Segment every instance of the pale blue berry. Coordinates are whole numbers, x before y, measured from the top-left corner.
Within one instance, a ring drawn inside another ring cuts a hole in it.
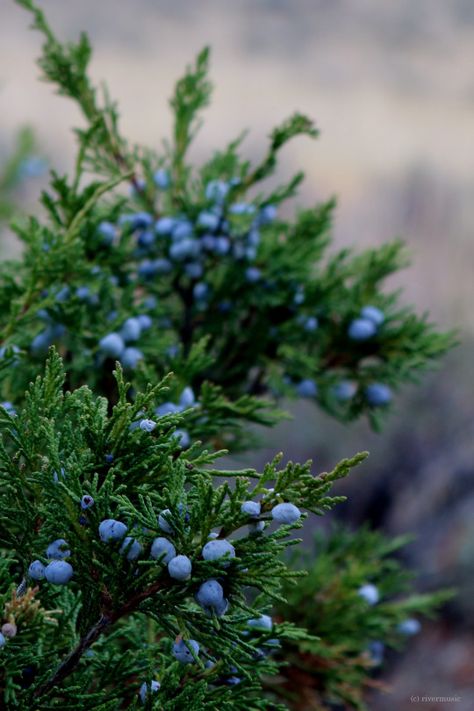
[[[384,314],[381,310],[374,306],[369,305],[365,307],[361,310],[361,315],[364,319],[368,319],[372,321],[376,326],[380,326],[384,322],[385,318]]]
[[[261,510],[261,505],[259,502],[249,501],[245,501],[241,506],[241,513],[251,517],[259,517]]]
[[[230,187],[226,182],[219,180],[212,180],[206,185],[205,194],[207,200],[220,204],[224,201],[229,191]]]
[[[202,550],[202,555],[204,560],[215,561],[224,557],[231,558],[235,558],[235,547],[225,539],[215,539],[217,540],[212,540],[205,544]],[[228,567],[229,562],[225,562],[225,567]]]
[[[186,220],[180,220],[175,223],[172,235],[174,240],[178,242],[193,237],[194,231],[193,225],[190,221]]]
[[[190,263],[186,264],[184,268],[187,275],[190,279],[199,279],[202,275],[204,271],[202,265],[197,262],[193,262],[195,263]]]
[[[272,618],[268,615],[262,615],[261,617],[248,620],[247,622],[247,626],[253,628],[260,630],[267,631],[271,631],[273,626]]]
[[[184,260],[188,258],[194,258],[198,255],[200,250],[199,243],[195,240],[191,238],[187,238],[175,243],[171,245],[170,250],[170,256],[173,260],[180,261]]]
[[[218,580],[211,579],[203,583],[202,583],[195,597],[199,605],[206,608],[213,608],[220,605],[224,597],[224,591]]]
[[[232,686],[240,684],[242,680],[239,677],[235,676],[231,676],[227,678],[225,682],[227,685]]]
[[[47,558],[60,560],[71,556],[71,552],[68,548],[68,545],[65,539],[60,538],[55,540],[48,546],[46,550],[46,554]]]
[[[141,327],[139,319],[134,317],[131,317],[126,320],[121,329],[120,334],[122,338],[125,342],[133,341],[137,341],[141,334]]]
[[[181,412],[182,408],[178,405],[172,402],[166,402],[159,406],[155,409],[155,413],[160,417]]]
[[[172,559],[176,557],[176,551],[174,545],[167,539],[163,537],[158,537],[154,539],[151,548],[151,557],[167,565]]]
[[[368,339],[374,336],[377,330],[375,323],[371,320],[363,318],[359,318],[353,320],[349,326],[348,333],[349,338],[356,341],[363,341]]]
[[[99,536],[103,542],[117,541],[123,539],[127,533],[128,527],[122,522],[112,519],[106,519],[99,524]]]
[[[45,579],[52,584],[61,585],[67,584],[73,576],[73,568],[68,562],[61,560],[54,560],[47,565],[44,571]]]
[[[166,190],[170,187],[171,181],[169,173],[166,169],[160,168],[155,173],[153,177],[155,184],[158,188],[162,190]]]
[[[246,280],[250,283],[254,283],[258,282],[261,278],[261,270],[256,267],[248,267],[245,272],[245,274]]]
[[[193,390],[190,386],[187,386],[182,392],[179,399],[180,406],[184,409],[190,408],[195,406],[196,402],[195,396]]]
[[[44,572],[46,567],[38,560],[34,560],[30,565],[28,569],[28,574],[32,579],[37,580],[41,580],[45,577]]]
[[[372,383],[366,387],[365,391],[365,395],[367,400],[369,404],[375,407],[387,405],[389,404],[392,398],[392,392],[389,386],[381,383]]]
[[[229,211],[231,214],[238,215],[252,215],[255,211],[255,206],[249,203],[241,202],[243,203],[236,203],[230,206]]]
[[[172,516],[170,509],[165,509],[159,514],[158,519],[158,524],[159,528],[165,532],[170,534],[174,532],[173,528],[169,521]]]
[[[143,249],[148,249],[152,247],[156,240],[156,235],[150,228],[141,232],[138,237],[137,244]]]
[[[333,393],[335,398],[341,402],[345,402],[352,399],[355,395],[357,391],[357,385],[353,382],[345,380],[338,383],[333,387]]]
[[[144,354],[140,349],[133,347],[126,347],[120,357],[120,361],[123,367],[128,370],[134,370],[138,365],[140,361],[144,359]]]
[[[171,559],[171,560],[168,564],[168,571],[170,576],[175,579],[182,581],[188,580],[191,576],[192,568],[192,562],[187,556],[183,555],[179,555]]]
[[[218,215],[212,212],[208,211],[202,211],[198,216],[197,223],[198,227],[215,231],[219,224],[220,219]]]
[[[250,535],[255,535],[259,533],[264,532],[263,531],[265,527],[265,522],[263,521],[260,521],[249,524],[248,529]]]
[[[150,316],[146,314],[142,314],[137,317],[141,328],[143,330],[147,330],[152,327],[153,322]]]
[[[385,646],[382,641],[374,641],[369,644],[368,649],[371,659],[372,663],[377,666],[382,664],[384,656]]]
[[[142,419],[141,421],[140,419],[139,427],[142,431],[150,433],[151,432],[156,428],[156,422],[150,419]]]
[[[124,342],[121,336],[117,333],[109,333],[99,341],[99,346],[103,353],[110,357],[115,358],[119,358],[122,354],[125,348]]]
[[[314,380],[310,379],[305,379],[296,384],[296,390],[297,394],[301,397],[308,398],[312,398],[317,397],[318,393],[318,387]]]
[[[215,253],[220,256],[224,256],[229,253],[231,245],[230,241],[227,237],[223,236],[218,236],[215,240],[214,249]]]
[[[273,507],[272,512],[271,510],[272,517],[277,523],[284,524],[292,524],[296,522],[301,516],[301,512],[294,504],[288,503],[280,503]]]
[[[140,699],[143,705],[146,703],[147,696],[149,692],[151,693],[155,693],[159,690],[161,686],[160,682],[156,681],[155,679],[150,682],[143,682],[140,688],[139,693]]]
[[[358,591],[358,595],[366,601],[370,605],[375,605],[379,601],[380,597],[378,589],[374,584],[368,583],[361,586]]]
[[[171,234],[176,224],[176,219],[169,217],[162,217],[156,222],[155,226],[155,230],[158,234],[162,235],[166,235]]]
[[[273,205],[269,204],[262,207],[259,214],[259,220],[260,224],[268,224],[274,221],[277,215],[277,207]]]
[[[185,664],[193,663],[199,654],[200,646],[198,642],[194,640],[186,640],[181,639],[173,645],[172,652],[173,655],[180,663]]]
[[[89,495],[84,495],[81,500],[81,508],[82,510],[86,510],[92,507],[95,503],[93,497]]]
[[[7,641],[7,640],[3,633],[0,632],[0,648],[4,647]]]
[[[303,325],[304,329],[308,332],[314,332],[318,329],[319,323],[317,318],[313,316],[309,316],[311,317],[306,318]]]
[[[132,561],[137,559],[140,555],[142,551],[142,547],[140,543],[135,539],[133,537],[127,536],[124,540],[120,548],[120,553],[126,555],[127,560]]]
[[[17,413],[15,408],[11,402],[9,401],[3,401],[0,405],[3,409],[5,409],[7,413],[11,416],[15,416]]]
[[[189,433],[187,431],[180,429],[176,429],[173,433],[173,437],[177,439],[179,446],[183,449],[187,449],[190,445],[191,441]]]
[[[417,619],[413,618],[408,618],[400,623],[397,627],[398,633],[408,636],[413,636],[419,633],[421,629],[421,624]]]
[[[106,221],[104,221],[99,224],[98,228],[98,232],[100,236],[102,243],[108,246],[112,244],[116,236],[117,232],[115,225]]]
[[[209,292],[209,288],[207,284],[203,282],[199,282],[193,286],[193,296],[196,301],[204,301],[207,297]]]

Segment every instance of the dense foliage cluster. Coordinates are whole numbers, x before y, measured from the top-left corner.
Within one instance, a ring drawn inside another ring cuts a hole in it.
[[[15,0],[31,12],[46,41],[40,63],[45,78],[80,105],[86,125],[77,131],[78,149],[73,177],[53,174],[41,198],[43,217],[18,218],[13,227],[23,243],[22,257],[0,266],[0,381],[3,405],[0,411],[0,613],[0,690],[5,708],[114,709],[144,707],[171,710],[285,708],[296,700],[290,686],[275,682],[278,669],[290,679],[304,655],[329,658],[334,672],[326,676],[314,663],[309,671],[327,691],[317,703],[338,699],[357,705],[369,664],[358,664],[367,644],[389,639],[394,624],[416,625],[407,613],[428,611],[437,598],[414,598],[410,603],[370,605],[383,596],[401,593],[403,576],[382,561],[388,549],[377,539],[336,536],[320,554],[305,583],[285,553],[308,514],[323,514],[342,498],[330,496],[331,485],[366,457],[364,453],[339,463],[331,473],[311,474],[310,463],[281,465],[281,454],[261,472],[218,470],[222,446],[235,450],[252,444],[252,423],[272,425],[283,415],[274,405],[282,397],[306,397],[344,422],[367,414],[376,427],[395,390],[447,349],[452,339],[399,303],[398,294],[382,291],[384,280],[406,260],[399,242],[363,253],[329,252],[333,201],[298,211],[290,220],[282,203],[295,195],[303,176],[298,174],[287,184],[268,191],[264,181],[275,171],[278,152],[294,135],[318,135],[308,118],[298,113],[272,131],[268,153],[256,165],[241,157],[241,137],[196,169],[186,155],[210,96],[207,49],[177,84],[172,100],[174,134],[161,153],[128,143],[119,133],[117,109],[106,94],[102,100],[87,74],[91,51],[85,35],[77,44],[60,44],[34,0]],[[317,591],[322,600],[316,626],[307,600]],[[357,668],[349,695],[342,678],[354,662]]]

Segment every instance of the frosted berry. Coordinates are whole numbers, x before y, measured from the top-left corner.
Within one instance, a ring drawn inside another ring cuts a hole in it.
[[[28,575],[34,580],[41,580],[45,578],[44,574],[45,566],[38,560],[34,560],[30,565],[28,569]]]
[[[176,551],[174,545],[167,539],[163,537],[158,537],[154,539],[151,548],[151,557],[156,560],[160,560],[161,563],[167,564],[174,558],[176,557]]]
[[[89,495],[84,495],[81,500],[81,508],[82,510],[86,510],[92,507],[95,503],[93,497]]]
[[[202,550],[202,555],[204,560],[215,561],[224,557],[231,558],[235,558],[235,547],[225,539],[215,539],[206,543]],[[226,562],[224,566],[228,568],[229,562]]]
[[[241,506],[241,513],[251,517],[259,517],[261,510],[261,506],[259,502],[249,501],[245,501]]]
[[[13,622],[7,622],[2,625],[1,629],[1,633],[8,639],[10,639],[16,636],[17,632],[17,627],[15,623]]]
[[[353,320],[349,326],[348,333],[349,338],[356,341],[364,341],[374,336],[377,330],[375,323],[371,319],[359,318]]]
[[[199,605],[212,608],[221,605],[224,596],[224,592],[222,587],[218,581],[213,579],[211,579],[203,583],[202,583],[195,597]]]
[[[169,217],[162,217],[156,222],[155,226],[155,230],[157,234],[164,235],[171,234],[176,224],[176,219]]]
[[[52,584],[63,585],[67,584],[73,576],[73,568],[68,562],[61,560],[54,560],[47,565],[44,572],[46,580]]]
[[[368,647],[368,651],[370,655],[372,663],[377,666],[382,664],[384,656],[385,646],[381,641],[376,640],[370,643]]]
[[[375,605],[379,601],[380,597],[378,589],[376,586],[370,583],[368,583],[361,586],[358,591],[358,595],[364,599],[369,605]]]
[[[156,428],[156,422],[150,419],[142,419],[141,421],[140,419],[139,427],[142,431],[150,433],[151,432]]]
[[[170,509],[165,509],[159,514],[158,521],[159,528],[165,532],[170,534],[174,532],[173,528],[169,521],[172,515]]]
[[[392,392],[389,386],[381,383],[372,383],[366,387],[365,391],[365,395],[367,400],[369,404],[375,407],[383,406],[389,404],[392,398]]]
[[[110,357],[119,358],[125,349],[125,345],[123,340],[121,336],[117,333],[109,333],[99,341],[99,346],[103,353]]]
[[[133,347],[127,347],[125,349],[120,357],[120,361],[122,365],[125,369],[131,370],[135,369],[140,361],[144,359],[142,351],[137,348]]]
[[[206,198],[210,201],[220,204],[224,201],[226,196],[229,191],[230,187],[226,182],[219,180],[212,180],[206,185],[205,194]]]
[[[311,398],[318,396],[318,389],[317,385],[314,380],[310,379],[305,379],[296,385],[296,391],[300,397]]]
[[[124,540],[120,548],[120,553],[126,555],[127,560],[132,561],[137,559],[140,555],[142,551],[142,546],[137,540],[132,537],[127,536]]]
[[[117,233],[117,228],[110,222],[101,222],[97,230],[102,240],[102,243],[110,246],[114,240]]]
[[[185,664],[193,663],[199,654],[200,646],[198,642],[194,640],[185,640],[181,639],[181,640],[173,644],[172,653],[173,655],[180,663]]]
[[[197,226],[202,228],[212,230],[210,231],[215,231],[219,225],[220,219],[218,215],[212,212],[208,211],[202,211],[198,216],[197,222]]]
[[[256,267],[248,267],[245,272],[245,276],[247,281],[250,283],[254,283],[258,282],[261,278],[261,270]]]
[[[261,617],[248,620],[247,622],[247,626],[253,628],[260,630],[268,631],[272,631],[273,623],[272,618],[268,615],[262,615]]]
[[[139,323],[142,330],[147,330],[151,327],[153,323],[151,317],[146,314],[142,314],[137,317]]]
[[[0,632],[0,648],[1,648],[6,644],[7,640],[3,634],[3,633]]]
[[[174,431],[173,435],[178,441],[179,446],[184,449],[188,448],[191,442],[191,440],[188,432],[184,430],[178,429]]]
[[[335,398],[341,402],[345,402],[353,398],[357,391],[357,385],[350,381],[345,380],[338,383],[333,387],[333,393]]]
[[[156,693],[160,689],[161,685],[157,680],[153,680],[150,682],[143,682],[140,688],[139,694],[142,704],[146,703],[147,696],[149,692],[152,693]]]
[[[274,506],[271,512],[272,517],[275,521],[281,524],[293,524],[300,518],[301,514],[300,510],[294,505],[290,503],[281,503]]]
[[[46,553],[47,558],[61,560],[70,557],[71,553],[69,549],[68,550],[68,545],[65,539],[57,539],[47,546]]]
[[[187,386],[181,394],[179,401],[180,406],[184,409],[192,407],[196,404],[196,401],[194,393],[191,387]]]
[[[188,580],[191,576],[192,568],[192,564],[190,559],[186,556],[182,555],[179,555],[171,559],[171,560],[168,564],[168,571],[170,576],[175,579],[182,581]]]
[[[141,328],[139,319],[134,317],[129,317],[124,323],[120,331],[120,335],[125,342],[133,341],[137,341],[141,334]]]
[[[365,307],[361,311],[361,316],[365,319],[371,320],[376,326],[380,326],[384,321],[385,317],[382,311],[376,307],[370,305]]]
[[[161,190],[165,190],[169,188],[171,182],[169,172],[165,169],[161,168],[156,171],[153,177],[156,186]]]
[[[417,619],[413,618],[408,618],[400,623],[397,627],[399,633],[407,636],[411,636],[415,635],[419,633],[421,629],[421,624]]]
[[[99,524],[99,534],[100,538],[103,542],[116,541],[120,540],[125,537],[128,529],[124,523],[113,519],[106,519]]]

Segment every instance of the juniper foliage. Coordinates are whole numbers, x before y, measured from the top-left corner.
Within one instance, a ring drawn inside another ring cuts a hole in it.
[[[52,171],[49,187],[40,198],[44,216],[17,219],[13,227],[24,245],[21,259],[0,265],[0,380],[3,404],[0,414],[0,608],[2,615],[0,688],[5,708],[115,709],[144,707],[176,710],[284,708],[274,675],[289,663],[297,669],[299,650],[325,650],[339,667],[319,682],[344,699],[338,681],[364,638],[358,632],[345,650],[338,635],[353,634],[337,622],[329,594],[323,630],[316,629],[295,607],[340,563],[338,537],[310,568],[309,582],[299,585],[303,574],[288,565],[285,555],[305,517],[298,509],[320,515],[342,500],[331,493],[332,484],[364,459],[365,453],[339,463],[332,472],[313,476],[309,463],[281,465],[281,454],[261,472],[219,470],[222,448],[248,448],[252,443],[251,424],[274,425],[283,415],[275,405],[282,396],[307,397],[345,423],[366,414],[377,428],[395,390],[428,367],[454,340],[399,303],[399,294],[385,290],[383,281],[407,262],[401,242],[360,253],[330,251],[333,200],[286,218],[284,203],[295,196],[303,174],[272,190],[264,181],[275,172],[280,150],[296,135],[318,136],[310,119],[296,113],[272,132],[267,152],[256,165],[242,157],[242,135],[197,168],[189,163],[188,152],[210,98],[209,51],[204,49],[178,82],[171,100],[175,128],[160,152],[131,144],[120,134],[117,105],[89,79],[90,45],[84,34],[77,43],[62,44],[34,0],[14,0],[30,12],[45,41],[40,62],[43,77],[80,107],[85,122],[76,132],[78,148],[72,177]],[[352,600],[351,585],[364,573],[373,578],[386,550],[374,544],[372,571],[361,547],[359,567],[333,605]],[[386,636],[395,614],[381,604],[374,631]],[[352,676],[355,701],[365,677]],[[412,604],[421,613],[435,598]]]
[[[120,368],[115,374],[119,399],[109,415],[106,398],[95,397],[87,385],[65,394],[63,365],[53,350],[46,364],[46,372],[29,387],[21,413],[1,411],[0,485],[1,497],[0,544],[4,574],[0,602],[4,624],[15,624],[16,633],[2,648],[1,686],[6,708],[134,708],[140,684],[155,679],[162,683],[154,708],[253,708],[267,708],[260,681],[262,675],[275,673],[271,640],[307,638],[305,630],[285,621],[269,630],[252,629],[247,622],[262,617],[281,596],[282,582],[300,577],[284,563],[283,551],[299,542],[289,535],[303,523],[272,527],[271,510],[283,500],[319,514],[341,499],[329,495],[331,484],[364,459],[363,454],[342,462],[330,473],[312,476],[308,464],[280,466],[278,458],[261,471],[221,471],[216,467],[220,453],[204,452],[198,446],[182,450],[175,428],[186,426],[186,412],[158,417],[152,430],[141,426],[165,386],[163,382],[137,395],[133,403],[127,398],[128,385]],[[186,580],[174,579],[162,556],[152,556],[154,540],[165,535],[177,554],[189,558],[193,570]],[[195,602],[200,585],[209,580],[219,580],[226,604],[223,610]],[[171,652],[175,640],[197,640],[201,650],[190,657],[190,665],[179,663]],[[206,557],[205,544],[231,541],[230,556]],[[72,580],[50,580],[49,567],[71,564]],[[260,503],[260,516],[251,517],[240,510],[243,502],[257,498]],[[103,522],[111,519],[127,526],[119,535],[107,537]],[[44,580],[30,569],[33,561],[44,567]]]
[[[73,178],[52,173],[51,187],[41,196],[48,218],[15,228],[25,247],[21,262],[3,268],[0,292],[1,324],[7,343],[20,348],[23,364],[6,383],[4,397],[16,400],[43,365],[49,344],[55,343],[66,360],[71,387],[86,383],[113,401],[116,395],[112,373],[116,356],[123,363],[135,388],[175,372],[175,403],[184,387],[192,387],[199,401],[217,403],[211,413],[220,437],[215,446],[247,447],[248,422],[273,423],[280,416],[262,396],[274,400],[284,396],[305,396],[342,421],[351,421],[365,414],[377,428],[397,388],[434,362],[452,344],[452,334],[439,334],[430,322],[399,303],[399,294],[385,290],[384,281],[408,262],[404,246],[398,241],[360,253],[329,250],[334,200],[303,209],[287,219],[284,203],[296,194],[304,174],[298,173],[286,184],[269,190],[264,181],[275,172],[280,151],[296,135],[318,136],[311,119],[296,113],[272,131],[267,153],[255,164],[241,156],[242,135],[198,167],[190,164],[187,151],[198,130],[202,111],[210,102],[209,51],[204,49],[178,82],[170,103],[174,119],[173,135],[160,152],[131,144],[120,133],[117,108],[106,92],[97,90],[88,74],[92,48],[84,34],[77,43],[60,43],[35,0],[16,0],[33,14],[34,25],[45,37],[40,65],[44,79],[54,84],[59,93],[77,102],[86,124],[77,131],[78,149]],[[128,318],[146,317],[147,326],[123,333]],[[191,434],[206,439],[211,434],[195,422]],[[121,188],[125,181],[131,185],[129,196]]]

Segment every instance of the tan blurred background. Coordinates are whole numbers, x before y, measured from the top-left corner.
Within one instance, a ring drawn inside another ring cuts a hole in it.
[[[427,589],[445,584],[456,584],[462,592],[437,625],[429,625],[404,657],[392,660],[387,672],[393,693],[373,698],[370,708],[387,711],[418,707],[409,703],[410,694],[460,695],[457,711],[474,709],[474,464],[473,424],[474,258],[474,2],[470,0],[400,0],[391,3],[374,0],[85,0],[44,0],[43,5],[60,37],[74,39],[81,28],[89,33],[95,48],[92,70],[95,81],[106,80],[121,109],[123,132],[135,141],[158,147],[171,128],[167,100],[182,69],[206,43],[213,47],[212,77],[216,86],[213,105],[206,113],[206,123],[193,150],[197,161],[206,157],[211,149],[237,136],[244,126],[251,129],[245,148],[249,157],[261,156],[269,129],[296,109],[313,116],[323,134],[316,144],[300,138],[283,152],[279,181],[303,167],[308,176],[298,202],[310,203],[337,193],[339,202],[335,227],[336,246],[378,244],[399,234],[408,242],[415,263],[395,281],[404,288],[407,298],[445,327],[459,327],[462,344],[420,388],[407,389],[382,436],[374,436],[363,423],[347,431],[303,404],[295,410],[295,419],[267,437],[266,447],[251,457],[263,459],[283,446],[290,457],[313,456],[319,469],[358,449],[371,449],[371,461],[362,472],[340,487],[351,499],[338,515],[355,526],[367,519],[391,533],[414,531],[419,538],[408,550],[407,560],[420,575],[420,584]],[[40,37],[28,31],[29,17],[10,0],[0,0],[0,158],[8,152],[19,124],[32,124],[41,147],[53,166],[65,171],[71,166],[74,144],[71,128],[81,122],[74,106],[37,81]],[[10,236],[3,235],[2,254],[17,249]],[[35,183],[23,200],[32,201],[39,184]],[[425,711],[447,705],[423,704]]]

